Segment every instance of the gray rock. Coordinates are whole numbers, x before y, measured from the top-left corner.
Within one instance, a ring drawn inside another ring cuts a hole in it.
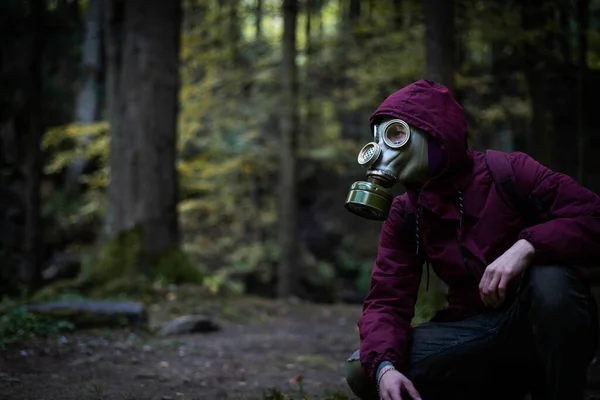
[[[222,328],[219,325],[207,317],[200,315],[189,315],[176,318],[176,319],[162,327],[159,333],[164,336],[197,333],[206,333],[218,331]]]

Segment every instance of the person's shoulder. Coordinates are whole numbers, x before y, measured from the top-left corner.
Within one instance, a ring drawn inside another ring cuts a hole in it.
[[[532,161],[537,163],[537,160],[533,157],[527,153],[522,151],[513,151],[508,153],[509,159],[513,162],[521,162]]]
[[[410,200],[408,195],[405,191],[404,193],[394,196],[390,209],[389,214],[394,220],[398,217],[404,219],[406,215],[411,209],[410,204]]]
[[[487,151],[493,151],[499,153],[503,153],[508,159],[511,165],[515,170],[523,168],[530,168],[535,167],[542,166],[537,160],[530,155],[522,151],[507,151],[492,149],[488,149],[484,153],[476,151],[472,151],[472,157],[477,160],[485,161]]]
[[[406,207],[407,202],[409,201],[408,196],[408,195],[405,191],[404,193],[397,195],[393,198],[392,204],[390,210],[403,211]]]

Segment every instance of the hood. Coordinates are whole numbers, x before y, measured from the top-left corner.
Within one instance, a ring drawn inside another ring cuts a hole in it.
[[[467,138],[467,122],[463,109],[446,87],[439,83],[428,80],[419,80],[393,93],[382,102],[370,118],[371,132],[379,117],[388,116],[399,118],[414,126],[427,132],[437,142],[444,153],[445,164],[443,174],[449,170],[469,162]]]

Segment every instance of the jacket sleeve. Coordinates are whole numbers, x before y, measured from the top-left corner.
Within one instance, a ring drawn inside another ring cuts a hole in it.
[[[408,232],[401,197],[396,197],[389,214],[388,219],[383,223],[377,255],[371,274],[370,290],[364,301],[362,315],[358,323],[360,339],[360,358],[361,364],[369,377],[374,380],[378,365],[384,361],[390,361],[400,370],[405,364],[405,355],[411,331],[410,323],[412,319],[422,273],[422,265],[415,253],[416,247],[414,233]]]
[[[579,184],[569,176],[552,171],[539,163],[524,153],[516,152],[511,154],[511,161],[515,174],[516,186],[526,194],[535,196],[546,209],[543,222],[525,229],[519,234],[519,239],[525,239],[531,243],[535,249],[535,264],[587,265],[600,263],[600,197],[595,193]]]

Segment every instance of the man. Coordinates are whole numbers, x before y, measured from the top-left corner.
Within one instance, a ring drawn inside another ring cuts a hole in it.
[[[367,182],[357,182],[352,186],[346,206],[350,211],[367,218],[385,220],[371,277],[371,288],[364,302],[363,313],[359,321],[360,347],[347,361],[347,382],[358,398],[391,400],[410,399],[522,399],[530,391],[534,400],[582,400],[587,368],[595,352],[598,333],[596,305],[581,275],[581,267],[600,264],[600,198],[568,177],[550,170],[523,153],[478,152],[468,149],[466,120],[463,110],[443,85],[422,79],[394,93],[377,108],[370,121],[375,140],[365,146],[359,155],[359,163],[367,167]],[[448,306],[437,313],[431,321],[412,329],[411,321],[424,266],[428,274],[430,266],[448,286]],[[406,193],[393,199],[387,189],[397,181],[406,188]]]

